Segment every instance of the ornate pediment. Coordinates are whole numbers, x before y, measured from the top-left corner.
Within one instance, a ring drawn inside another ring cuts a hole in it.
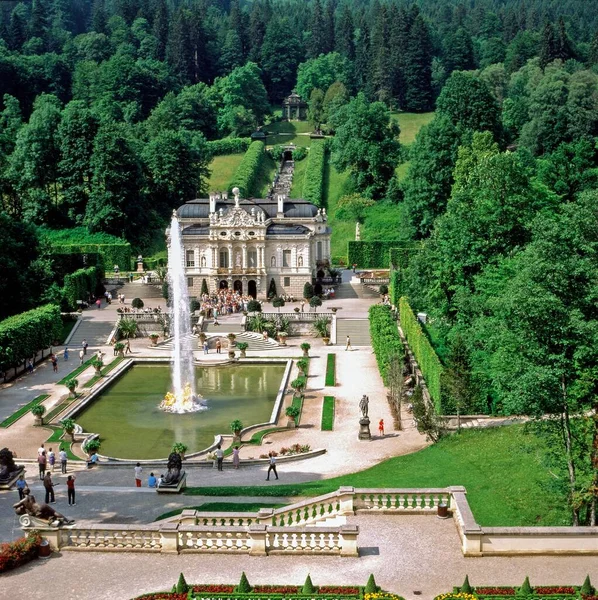
[[[258,224],[257,219],[245,210],[239,207],[234,207],[229,209],[219,216],[217,223],[217,225],[222,226],[238,227],[245,226],[257,226]]]

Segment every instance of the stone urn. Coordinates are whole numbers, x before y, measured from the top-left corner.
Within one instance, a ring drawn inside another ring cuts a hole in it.
[[[326,346],[329,345],[330,342],[330,338],[328,337],[324,337],[322,338],[323,342]]]
[[[287,345],[286,342],[288,335],[286,332],[279,332],[278,337],[279,341],[282,346],[286,346]]]
[[[157,334],[152,334],[148,337],[150,337],[151,344],[153,347],[157,346],[157,344],[159,337]]]

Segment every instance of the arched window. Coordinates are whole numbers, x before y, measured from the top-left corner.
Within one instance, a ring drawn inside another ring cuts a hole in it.
[[[257,268],[257,254],[256,250],[249,250],[248,253],[247,257],[248,261],[248,267],[251,268]]]

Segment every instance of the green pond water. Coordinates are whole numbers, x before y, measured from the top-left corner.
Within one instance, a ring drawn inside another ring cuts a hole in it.
[[[100,433],[101,445],[100,454],[121,458],[142,459],[166,458],[170,452],[173,443],[182,442],[188,446],[188,453],[201,450],[213,444],[215,434],[230,434],[230,422],[239,418],[245,427],[269,421],[285,368],[284,364],[276,365],[261,365],[254,365],[196,368],[196,390],[207,400],[208,410],[185,414],[172,414],[161,411],[158,407],[164,396],[171,388],[170,367],[159,365],[136,365],[132,367],[75,418],[86,432]]]

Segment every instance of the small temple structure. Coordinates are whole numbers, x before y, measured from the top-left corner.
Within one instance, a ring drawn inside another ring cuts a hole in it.
[[[292,120],[297,120],[302,121],[307,120],[308,104],[294,91],[286,98],[282,101],[282,115],[283,119]]]

